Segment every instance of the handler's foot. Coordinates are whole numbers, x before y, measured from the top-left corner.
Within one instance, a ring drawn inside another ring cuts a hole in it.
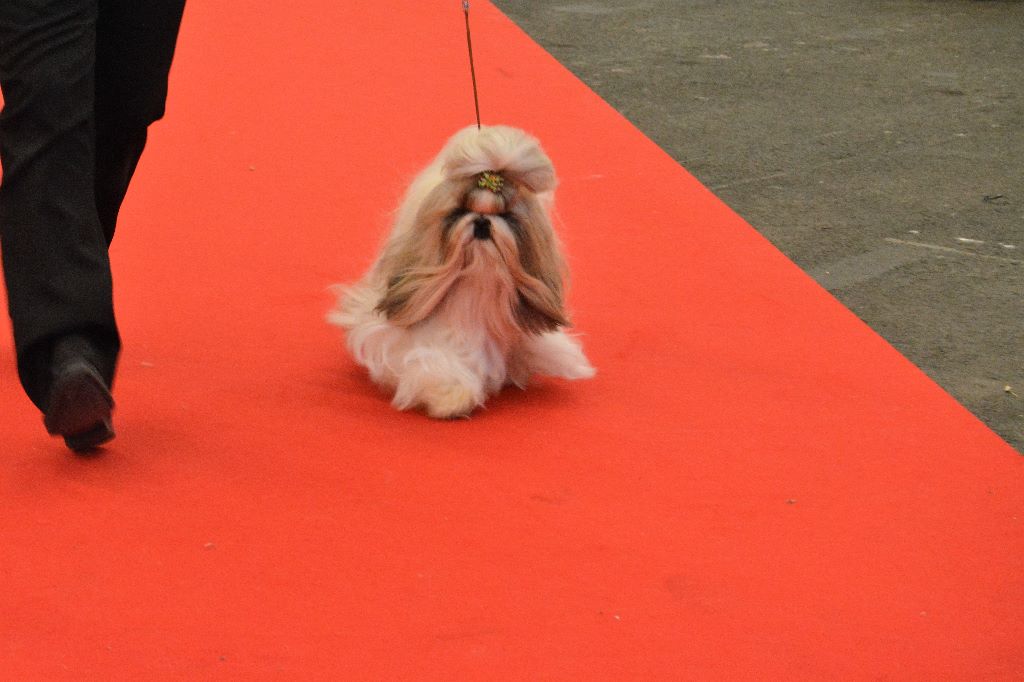
[[[114,402],[107,386],[96,366],[94,349],[86,339],[80,336],[72,335],[59,341],[54,348],[52,367],[53,376],[44,424],[50,434],[62,436],[70,449],[76,452],[87,452],[113,439],[115,435],[111,423]]]

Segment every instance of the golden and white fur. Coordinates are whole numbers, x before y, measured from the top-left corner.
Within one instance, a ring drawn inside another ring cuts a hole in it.
[[[376,262],[358,284],[341,288],[338,306],[327,319],[347,330],[347,346],[376,382],[394,391],[393,405],[399,409],[421,408],[435,418],[465,417],[508,383],[523,387],[534,373],[573,379],[593,377],[594,371],[577,340],[562,331],[569,324],[563,303],[565,265],[549,218],[556,178],[552,164],[535,139],[519,129],[503,126],[472,127],[453,135],[438,157],[413,181],[397,213],[393,229]],[[487,188],[480,177],[501,177]]]

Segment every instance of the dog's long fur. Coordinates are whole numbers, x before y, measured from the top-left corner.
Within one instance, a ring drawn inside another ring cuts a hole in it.
[[[562,330],[569,325],[564,306],[565,263],[549,219],[556,179],[552,164],[536,140],[521,130],[503,126],[473,127],[458,132],[411,185],[399,209],[392,232],[372,269],[354,286],[340,288],[339,304],[328,320],[346,329],[348,348],[376,382],[394,390],[393,404],[397,409],[421,408],[437,419],[465,416],[508,383],[523,387],[533,373],[576,379],[593,377],[594,371],[577,341]],[[483,172],[498,172],[505,182],[497,192],[477,186]],[[486,221],[489,238],[474,238],[474,228]]]

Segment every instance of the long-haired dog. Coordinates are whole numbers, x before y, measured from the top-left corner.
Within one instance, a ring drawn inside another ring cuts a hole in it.
[[[376,382],[394,391],[393,405],[399,409],[421,408],[434,418],[464,417],[507,384],[524,387],[533,373],[573,379],[589,378],[595,373],[577,341],[562,330],[569,325],[564,305],[565,263],[549,217],[557,179],[551,162],[536,140],[521,130],[504,126],[472,127],[455,134],[436,158],[413,182],[397,213],[393,229],[374,265],[361,281],[350,287],[341,287],[338,306],[329,316],[329,321],[347,330],[347,346]]]

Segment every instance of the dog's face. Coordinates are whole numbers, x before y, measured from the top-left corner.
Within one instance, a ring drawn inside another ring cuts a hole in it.
[[[432,187],[423,187],[420,196],[411,195],[415,217],[409,229],[392,240],[382,261],[387,289],[377,308],[395,324],[412,324],[426,318],[455,286],[478,286],[480,277],[494,278],[497,307],[506,309],[508,322],[525,333],[540,333],[568,325],[563,306],[563,262],[542,194],[554,189],[554,168],[535,140],[512,128],[488,129],[478,135],[466,130],[442,151],[443,171]],[[501,133],[488,137],[489,130]],[[480,171],[481,163],[491,166]]]

